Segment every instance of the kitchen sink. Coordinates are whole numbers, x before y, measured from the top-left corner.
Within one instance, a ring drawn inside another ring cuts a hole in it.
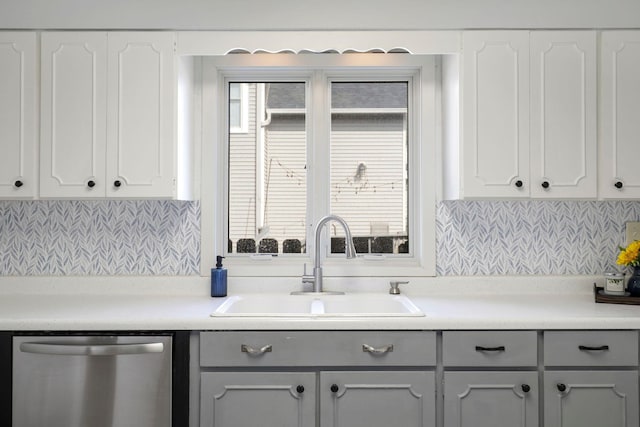
[[[406,297],[401,295],[396,295],[361,293],[355,293],[344,295],[311,294],[300,295],[278,294],[251,294],[231,296],[210,315],[216,317],[402,317],[423,316],[426,315]]]

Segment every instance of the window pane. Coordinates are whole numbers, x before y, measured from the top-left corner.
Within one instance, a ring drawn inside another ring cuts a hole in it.
[[[331,161],[331,212],[343,217],[350,226],[358,253],[408,253],[408,143],[407,138],[408,82],[332,82],[331,87]],[[344,252],[344,241],[340,227],[332,228],[332,253]]]
[[[228,232],[229,240],[228,253],[305,253],[306,209],[306,116],[304,83],[260,83],[248,83],[249,110],[248,133],[229,133],[229,219]],[[233,114],[233,101],[228,106],[229,115]]]

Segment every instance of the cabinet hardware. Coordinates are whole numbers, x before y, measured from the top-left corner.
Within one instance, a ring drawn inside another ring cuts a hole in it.
[[[94,180],[90,180],[87,182],[87,186],[90,188],[91,188],[95,187],[96,183]]]
[[[596,346],[591,346],[579,345],[579,350],[584,351],[607,351],[609,350],[609,346],[608,345]]]
[[[243,353],[247,353],[252,356],[259,356],[263,354],[268,352],[272,352],[272,346],[270,345],[266,345],[260,348],[256,349],[248,345],[244,344],[241,345],[241,350]]]
[[[362,344],[362,350],[363,352],[367,352],[375,355],[379,355],[388,353],[393,352],[394,346],[392,345],[388,345],[376,348],[373,347],[366,344]]]
[[[518,188],[522,188],[523,186],[523,182],[521,180],[517,180],[515,183],[515,186]]]
[[[541,184],[541,185],[544,189],[548,189],[550,185],[548,181],[543,181]]]
[[[522,383],[521,388],[524,393],[529,393],[531,389],[529,385],[527,384],[523,384]]]
[[[614,185],[617,189],[622,189],[623,187],[623,183],[620,181],[616,181]]]
[[[23,186],[23,182],[20,180],[16,180],[14,184],[15,187],[18,188],[19,188]]]
[[[115,180],[113,185],[117,188],[121,187],[122,183],[120,180]]]
[[[305,388],[303,387],[305,386],[300,385],[299,384],[296,388],[297,393],[300,394],[304,393]]]
[[[503,352],[506,350],[505,346],[490,347],[476,346],[474,351],[481,352]]]
[[[562,383],[558,383],[560,384],[557,384],[557,389],[561,392],[565,392],[567,387],[566,386],[566,385]]]
[[[330,389],[332,393],[336,393],[340,390],[339,389],[338,385],[334,384],[332,384],[330,388]]]
[[[53,355],[86,356],[110,356],[139,354],[160,353],[164,352],[164,344],[160,342],[141,343],[113,344],[81,345],[60,343],[30,342],[24,342],[20,344],[20,351],[26,353]]]

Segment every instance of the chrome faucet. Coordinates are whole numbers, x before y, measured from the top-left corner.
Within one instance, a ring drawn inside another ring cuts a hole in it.
[[[303,283],[313,283],[313,293],[322,293],[323,292],[323,276],[321,264],[320,242],[322,227],[330,221],[336,221],[343,227],[345,235],[345,250],[346,258],[351,259],[356,257],[356,252],[355,248],[349,227],[345,220],[336,215],[329,215],[320,219],[317,224],[315,230],[315,259],[313,271],[313,274],[306,274],[306,264],[305,267],[305,271],[302,278]],[[341,294],[344,292],[330,292]]]

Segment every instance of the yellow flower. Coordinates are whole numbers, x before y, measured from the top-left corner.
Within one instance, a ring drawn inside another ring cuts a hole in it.
[[[640,265],[639,254],[640,256],[640,241],[636,240],[627,246],[627,248],[620,248],[621,250],[616,262],[619,265],[630,265],[634,266],[636,265]]]

